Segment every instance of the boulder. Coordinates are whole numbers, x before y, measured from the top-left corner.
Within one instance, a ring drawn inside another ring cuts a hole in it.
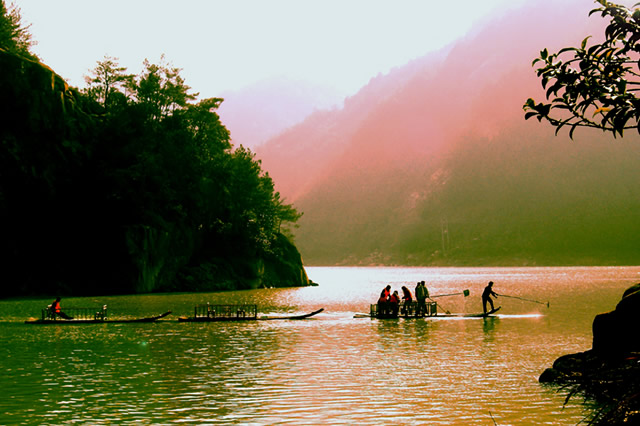
[[[633,293],[640,291],[640,283],[638,283],[628,288],[623,294],[623,298]]]
[[[569,354],[562,356],[555,361],[552,367],[545,370],[538,380],[542,383],[561,383],[574,382],[590,375],[594,372],[601,371],[606,368],[606,362],[598,353],[591,350],[573,354]]]
[[[625,291],[621,300],[613,311],[596,315],[594,319],[592,328],[593,334],[593,351],[602,356],[617,356],[632,352],[640,351],[640,284],[636,284]]]
[[[545,369],[538,380],[542,383],[552,383],[572,386],[571,394],[579,391],[605,404],[604,408],[597,412],[591,424],[607,425],[622,424],[640,424],[640,284],[636,284],[625,291],[615,310],[597,315],[593,322],[593,350],[562,356],[555,361],[552,368]]]

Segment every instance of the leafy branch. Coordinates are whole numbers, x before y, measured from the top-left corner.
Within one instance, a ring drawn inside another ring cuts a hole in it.
[[[525,120],[534,117],[540,121],[545,120],[556,128],[556,134],[565,126],[570,127],[569,135],[572,139],[576,128],[583,127],[597,128],[623,137],[624,130],[636,128],[640,133],[640,100],[636,95],[640,88],[640,10],[634,10],[603,0],[595,0],[601,6],[592,10],[589,15],[600,13],[603,18],[609,17],[610,22],[605,31],[605,39],[603,43],[589,45],[590,37],[585,38],[579,47],[566,47],[555,53],[551,53],[546,49],[542,50],[539,57],[533,61],[532,66],[539,66],[536,72],[546,93],[546,102],[538,103],[530,97],[524,104]],[[636,8],[640,2],[632,6]]]

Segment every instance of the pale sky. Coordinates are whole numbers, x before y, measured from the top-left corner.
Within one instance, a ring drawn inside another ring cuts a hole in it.
[[[373,77],[446,45],[467,33],[469,29],[498,8],[515,7],[525,0],[384,0],[108,0],[14,0],[21,11],[23,24],[31,24],[30,32],[38,43],[33,50],[41,59],[74,86],[83,87],[85,75],[106,55],[114,57],[132,73],[139,74],[144,58],[157,63],[163,52],[171,64],[181,69],[187,84],[204,97],[218,96],[225,91],[239,89],[267,78],[284,77],[333,87],[346,95],[353,95]]]

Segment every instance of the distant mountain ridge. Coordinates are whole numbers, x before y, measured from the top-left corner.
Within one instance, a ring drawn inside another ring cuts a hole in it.
[[[582,1],[556,1],[544,0],[507,13],[443,51],[421,58],[376,79],[347,101],[342,111],[318,112],[256,150],[282,194],[304,212],[295,240],[308,264],[499,265],[637,264],[640,257],[640,211],[636,208],[640,202],[640,137],[631,133],[617,141],[598,131],[578,131],[572,142],[563,131],[557,138],[547,125],[524,121],[522,106],[527,97],[543,98],[542,90],[530,63],[544,47],[553,50],[580,43],[586,35],[600,35],[604,21],[587,15],[594,6]]]
[[[316,110],[336,108],[342,105],[344,96],[336,90],[300,81],[293,81],[282,78],[271,78],[254,84],[239,90],[225,92],[220,95],[226,100],[221,104],[218,112],[222,120],[230,131],[235,146],[241,145],[253,149],[295,124],[303,120]]]
[[[346,98],[342,109],[316,111],[303,121],[299,123],[255,149],[258,156],[275,181],[279,191],[290,201],[294,201],[300,196],[309,191],[317,180],[322,178],[345,153],[358,130],[366,126],[365,121],[370,119],[372,112],[382,105],[418,73],[427,68],[436,68],[445,56],[447,48],[430,56],[417,59],[402,67],[391,70],[389,74],[375,76],[356,96]]]

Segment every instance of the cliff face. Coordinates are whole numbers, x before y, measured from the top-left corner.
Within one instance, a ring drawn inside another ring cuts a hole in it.
[[[137,164],[140,154],[126,155],[137,147],[130,148],[111,130],[105,129],[107,118],[99,106],[66,84],[63,78],[43,64],[0,50],[0,98],[5,106],[0,118],[0,256],[3,260],[3,282],[11,284],[5,287],[5,296],[32,294],[92,294],[231,289],[265,286],[296,286],[309,284],[297,249],[280,234],[267,255],[249,247],[239,251],[202,251],[204,236],[184,213],[175,220],[150,202],[159,200],[150,191],[167,191],[162,187],[148,185],[138,192],[139,180],[154,178],[150,173],[163,173],[171,164],[161,163],[157,169],[138,171],[156,158]],[[139,132],[132,140],[133,144],[148,143],[149,136]],[[184,202],[177,201],[172,210],[184,211]],[[126,125],[135,128],[135,122]]]
[[[94,145],[97,119],[81,108],[82,101],[78,92],[68,86],[63,79],[43,64],[0,50],[0,98],[5,106],[0,117],[0,227],[3,237],[0,243],[0,256],[7,264],[3,269],[4,281],[13,283],[7,290],[10,294],[44,290],[52,284],[63,291],[66,286],[62,277],[67,269],[74,269],[71,262],[82,260],[76,256],[77,248],[89,243],[80,234],[69,232],[71,227],[79,227],[87,238],[92,231],[86,224],[83,213],[72,200],[82,196],[85,188],[77,184],[79,177],[78,172],[89,159]],[[87,263],[86,257],[76,268],[79,273]],[[35,275],[29,271],[39,271]]]

